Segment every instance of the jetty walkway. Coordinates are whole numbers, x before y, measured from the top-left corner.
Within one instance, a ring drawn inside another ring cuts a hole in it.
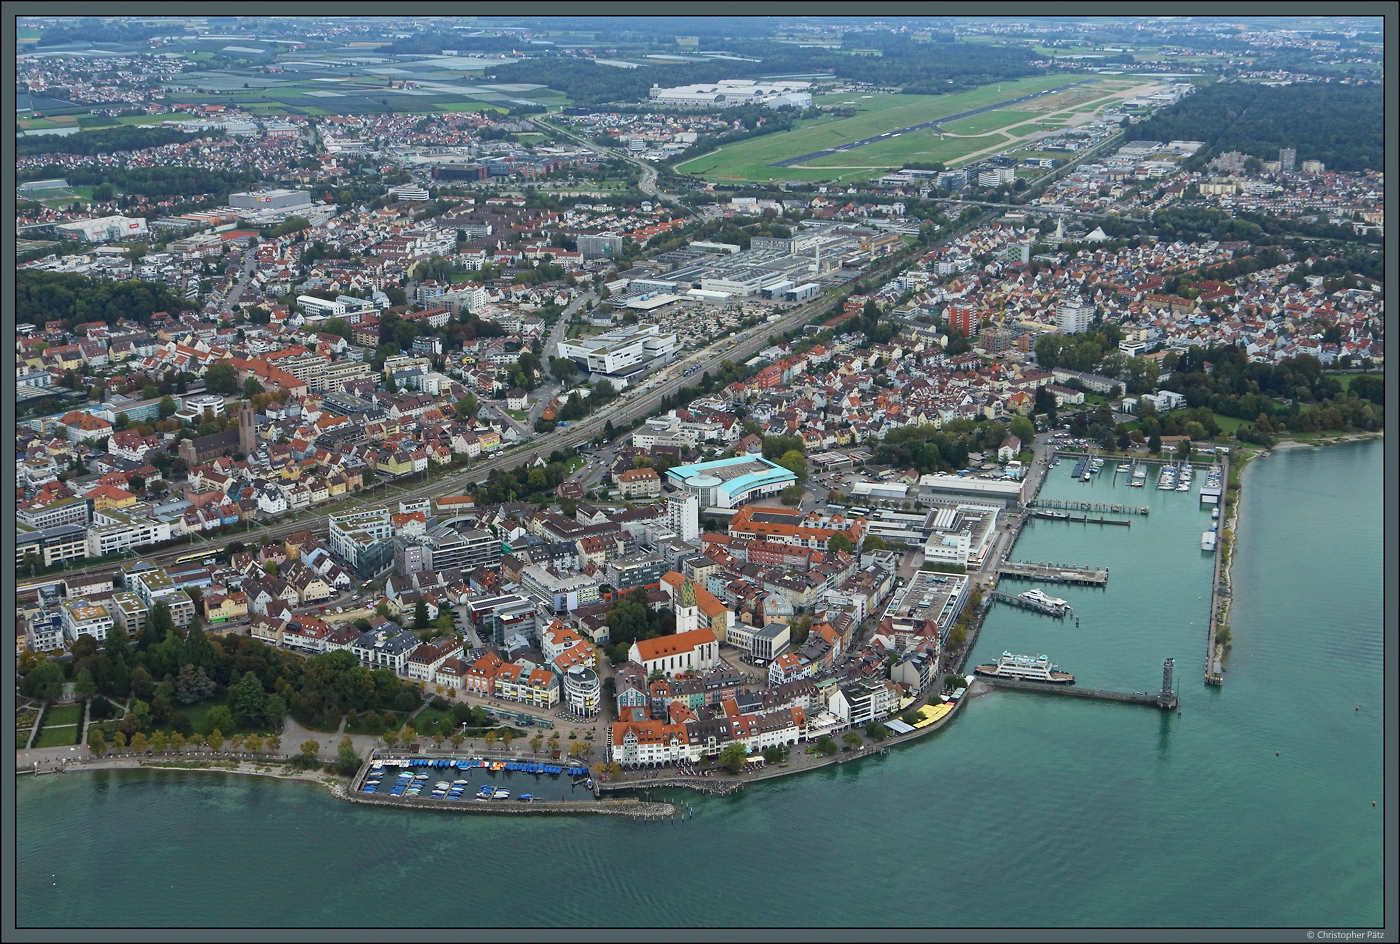
[[[1118,504],[1096,503],[1067,500],[1043,499],[1036,498],[1027,504],[1033,509],[1050,509],[1093,512],[1102,513],[1117,513],[1147,516],[1150,510],[1147,506],[1141,506]]]
[[[1175,710],[1177,703],[1174,693],[1168,699],[1157,693],[1122,693],[1029,681],[986,677],[978,675],[977,681],[989,687],[1038,693],[1142,705],[1155,707],[1165,710]]]

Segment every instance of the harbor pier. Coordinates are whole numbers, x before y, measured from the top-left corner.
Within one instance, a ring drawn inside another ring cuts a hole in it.
[[[1052,563],[1040,563],[1005,561],[997,569],[998,576],[1015,579],[1088,586],[1107,586],[1108,568],[1091,568]]]
[[[989,592],[989,599],[998,602],[1030,610],[1062,620],[1073,608],[1063,601],[1057,599],[1054,603],[1029,599],[1022,595],[1015,595],[996,590]]]
[[[1169,659],[1164,661],[1162,690],[1156,693],[1142,692],[1129,693],[1090,689],[1041,682],[977,675],[977,681],[989,687],[1046,694],[1151,706],[1167,711],[1177,710],[1178,700],[1171,683],[1174,660]]]
[[[1214,549],[1212,579],[1212,592],[1210,598],[1204,672],[1204,680],[1207,685],[1219,686],[1223,685],[1223,669],[1220,660],[1223,653],[1217,652],[1216,631],[1221,608],[1221,597],[1230,593],[1228,586],[1222,585],[1224,548],[1226,541],[1216,540]],[[1228,455],[1220,456],[1222,496],[1226,493],[1228,478]],[[1223,514],[1221,518],[1222,524],[1226,520]]]

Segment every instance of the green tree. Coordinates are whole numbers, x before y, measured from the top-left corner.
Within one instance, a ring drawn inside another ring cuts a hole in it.
[[[844,744],[852,748],[859,747],[863,742],[860,734],[854,731],[847,731],[842,738]]]
[[[1153,431],[1148,440],[1148,452],[1155,455],[1160,453],[1162,444],[1160,435]]]
[[[414,629],[422,629],[428,627],[429,623],[428,607],[425,600],[421,599],[416,602],[414,613]]]
[[[1018,438],[1024,446],[1029,447],[1034,439],[1035,435],[1035,428],[1033,423],[1024,416],[1014,416],[1009,423],[1009,432]]]
[[[256,674],[250,671],[243,674],[238,681],[229,687],[228,696],[228,704],[233,718],[241,727],[252,727],[259,725],[263,719],[263,714],[267,704],[267,697],[262,684]]]
[[[474,419],[479,411],[480,405],[476,396],[470,393],[468,393],[457,401],[455,409],[456,416],[460,419],[465,420]]]
[[[283,729],[288,711],[288,705],[281,694],[272,694],[267,699],[263,714],[263,723],[272,731],[279,732]],[[270,743],[269,750],[276,750]]]
[[[232,394],[238,391],[236,371],[231,364],[223,362],[216,362],[205,369],[204,377],[206,390],[212,393],[225,394]]]
[[[300,754],[298,760],[306,766],[314,766],[318,761],[318,755],[320,746],[318,741],[312,739],[303,742],[300,746]]]
[[[340,771],[343,775],[349,775],[359,767],[360,759],[349,734],[343,736],[338,745],[337,760]]]
[[[722,749],[718,757],[718,764],[726,769],[732,774],[737,774],[742,771],[747,761],[747,754],[742,744],[735,742],[731,742]]]
[[[77,672],[76,680],[75,695],[80,700],[86,700],[92,697],[96,691],[96,686],[92,674],[86,667]]]
[[[205,739],[206,743],[213,752],[218,752],[225,742],[225,738],[220,729],[214,728]]]
[[[883,550],[887,549],[887,544],[879,535],[868,535],[862,543],[861,553],[864,554],[874,551]]]
[[[783,453],[775,462],[790,471],[796,476],[799,483],[807,481],[807,461],[801,452],[794,448]]]
[[[827,550],[833,553],[850,553],[852,549],[852,544],[848,537],[842,533],[836,533],[829,538],[827,542]]]
[[[205,726],[212,730],[233,731],[236,727],[233,716],[226,705],[215,705],[209,709],[205,719]]]
[[[250,400],[254,397],[265,392],[264,388],[261,384],[255,377],[250,376],[245,379],[243,386],[243,398]]]
[[[88,747],[93,754],[100,757],[105,754],[107,747],[107,743],[100,727],[92,727],[89,734],[88,743]]]
[[[337,335],[348,341],[353,341],[353,335],[352,328],[346,320],[334,317],[328,319],[323,323],[322,328],[324,332]]]
[[[152,607],[142,633],[142,640],[143,648],[157,645],[165,640],[167,636],[174,631],[174,623],[168,605],[164,600],[157,600]]]

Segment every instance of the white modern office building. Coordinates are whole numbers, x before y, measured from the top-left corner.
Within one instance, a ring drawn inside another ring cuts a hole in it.
[[[657,325],[639,325],[609,331],[597,336],[558,342],[559,356],[569,358],[591,373],[608,375],[631,372],[632,369],[651,361],[663,362],[677,347],[676,334],[662,334]]]

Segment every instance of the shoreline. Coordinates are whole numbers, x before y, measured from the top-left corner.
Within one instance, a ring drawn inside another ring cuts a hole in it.
[[[354,778],[341,778],[319,769],[305,770],[289,769],[290,758],[220,758],[197,754],[155,757],[128,756],[76,759],[54,769],[36,773],[135,769],[212,772],[320,784],[336,798],[351,802],[384,805],[351,795],[349,788]],[[963,704],[991,690],[973,683],[947,714],[925,728],[864,746],[850,756],[834,755],[805,762],[795,769],[767,767],[760,772],[701,779],[674,776],[659,768],[656,776],[630,783],[623,781],[598,784],[598,794],[654,789],[682,789],[722,796],[741,790],[747,784],[788,777],[887,753],[890,748],[909,744],[947,725],[958,713]],[[1276,450],[1311,448],[1384,438],[1384,431],[1337,435],[1312,442],[1294,439],[1283,439],[1270,448],[1234,452],[1231,458],[1238,462],[1238,487],[1221,527],[1230,533],[1222,545],[1228,556],[1222,570],[1222,586],[1232,587],[1232,571],[1238,548],[1245,471],[1254,460],[1268,457]],[[538,803],[534,809],[490,807],[479,811],[502,813],[619,813],[623,810],[590,804],[570,805],[568,811]],[[1227,627],[1232,596],[1225,595],[1217,623]],[[35,767],[17,769],[17,776],[36,775]],[[1232,645],[1232,640],[1219,655],[1222,665]],[[474,811],[479,808],[464,804],[450,809]],[[401,808],[415,808],[404,804],[392,804]]]

